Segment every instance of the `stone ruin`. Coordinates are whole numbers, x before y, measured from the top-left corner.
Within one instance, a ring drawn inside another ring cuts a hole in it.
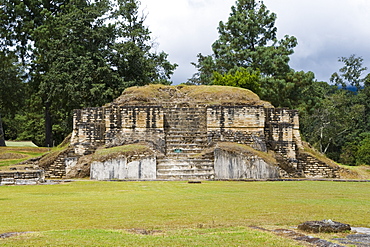
[[[151,85],[142,87],[135,87],[125,90],[121,96],[112,103],[101,107],[74,110],[71,144],[72,149],[59,160],[59,169],[56,163],[50,171],[46,171],[46,177],[64,177],[69,170],[73,170],[81,156],[93,154],[97,148],[107,148],[144,142],[154,152],[150,155],[137,155],[133,157],[117,157],[106,161],[92,162],[90,178],[99,180],[120,179],[146,179],[150,180],[195,179],[263,179],[289,177],[319,177],[332,178],[339,177],[338,169],[327,164],[304,151],[299,131],[299,119],[297,110],[274,108],[270,103],[260,100],[258,96],[249,90],[237,88],[217,86],[190,86],[182,85],[176,86]]]

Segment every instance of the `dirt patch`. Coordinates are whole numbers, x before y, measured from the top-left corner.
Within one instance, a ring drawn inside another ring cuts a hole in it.
[[[162,233],[162,231],[158,230],[152,230],[142,229],[135,228],[127,230],[128,232],[141,235],[154,235]]]
[[[0,234],[0,239],[10,238],[11,237],[18,236],[23,234],[32,233],[30,232],[8,232],[10,233],[6,233]]]
[[[292,230],[284,229],[269,230],[261,227],[251,226],[250,227],[250,228],[258,230],[271,232],[279,236],[292,239],[298,241],[310,244],[314,246],[325,247],[345,247],[322,239],[310,236],[305,235],[301,233],[296,232]]]

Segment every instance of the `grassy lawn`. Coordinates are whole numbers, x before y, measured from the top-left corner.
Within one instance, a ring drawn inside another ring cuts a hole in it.
[[[7,166],[10,166],[28,159],[40,156],[46,153],[50,150],[48,148],[30,147],[0,147],[0,170],[5,169],[7,169]]]
[[[82,181],[65,184],[36,186],[0,186],[0,233],[32,231],[32,233],[1,240],[0,245],[11,246],[174,246],[300,246],[296,242],[276,236],[270,233],[253,230],[247,226],[253,225],[272,229],[293,227],[304,221],[330,219],[355,226],[370,227],[370,187],[370,183],[350,183],[305,181],[295,182],[205,182],[201,184],[189,184],[183,181],[169,182],[107,182]],[[133,228],[153,231],[154,235],[142,235],[126,231]]]

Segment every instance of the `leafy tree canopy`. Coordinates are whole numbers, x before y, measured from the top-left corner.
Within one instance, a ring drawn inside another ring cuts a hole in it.
[[[16,60],[22,61],[28,76],[23,82],[27,84],[28,104],[35,106],[27,110],[39,111],[34,114],[20,113],[26,116],[40,116],[40,110],[44,110],[46,145],[53,146],[53,136],[59,143],[71,130],[71,114],[73,109],[90,106],[98,106],[106,103],[119,96],[124,89],[129,86],[161,82],[169,84],[169,80],[177,65],[170,63],[167,59],[167,54],[163,52],[157,53],[154,44],[151,40],[150,32],[144,24],[145,16],[138,13],[139,5],[138,0],[103,0],[99,1],[77,0],[64,1],[58,0],[32,0],[26,1],[10,0],[5,2],[0,12],[0,50],[13,50]]]
[[[358,91],[363,85],[366,79],[362,77],[363,72],[367,70],[367,68],[363,66],[363,58],[361,57],[355,57],[357,56],[353,54],[349,57],[342,57],[337,61],[345,63],[343,67],[339,69],[339,75],[337,72],[333,73],[330,79],[331,82],[336,83],[334,84],[340,86],[344,89],[346,89],[348,85],[354,86]]]
[[[260,76],[258,72],[253,72],[251,73],[247,71],[248,70],[244,68],[239,68],[236,72],[230,71],[227,74],[223,74],[223,75],[218,72],[214,72],[213,77],[213,85],[220,85],[238,87],[249,89],[258,94],[261,90],[260,80]]]

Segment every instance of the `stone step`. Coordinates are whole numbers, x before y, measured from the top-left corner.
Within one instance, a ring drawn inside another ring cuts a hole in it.
[[[166,141],[185,141],[187,142],[188,140],[203,141],[208,141],[208,136],[206,135],[167,135],[166,137]]]
[[[177,133],[181,134],[185,133],[189,133],[190,130],[193,133],[207,133],[207,129],[205,128],[198,128],[200,127],[193,128],[185,126],[180,126],[180,128],[176,127],[170,127],[165,129],[165,133]]]
[[[198,112],[202,111],[206,111],[203,109],[192,107],[183,107],[185,106],[176,107],[172,108],[173,107],[171,104],[171,108],[169,108],[165,108],[165,113],[172,112],[182,112],[190,110],[198,111]]]
[[[183,110],[178,110],[169,112],[165,112],[165,116],[169,118],[177,116],[192,116],[196,115],[205,117],[206,113],[205,111],[199,111],[195,109]]]
[[[195,163],[199,163],[206,162],[213,163],[213,159],[194,158],[185,158],[187,159],[183,159],[179,161],[180,160],[176,159],[177,164],[179,162]],[[162,163],[171,163],[173,160],[169,158],[163,158],[161,159],[157,159],[157,164]]]
[[[157,169],[157,176],[160,175],[170,175],[174,176],[179,175],[210,175],[214,174],[214,170],[213,168],[209,168],[207,169]]]
[[[184,152],[178,153],[171,151],[167,151],[166,156],[167,158],[174,159],[188,159],[195,158],[195,157],[200,155],[201,151],[201,150],[197,152],[193,150],[193,151]]]
[[[196,137],[178,137],[174,138],[172,137],[170,138],[166,138],[166,143],[184,143],[182,144],[191,143],[208,143],[208,139],[205,138],[203,139]]]
[[[161,165],[157,166],[157,173],[161,174],[178,173],[182,173],[184,170],[184,173],[189,173],[189,172],[186,171],[192,171],[191,173],[208,172],[214,172],[214,169],[213,164],[208,164],[210,165],[196,166],[185,166],[183,167],[179,166],[173,167],[175,166],[169,166]]]
[[[157,165],[157,169],[213,169],[214,165],[215,164],[211,161],[193,162],[189,161],[189,162],[184,161],[183,163],[175,163],[168,162],[158,163]]]
[[[208,146],[208,142],[204,140],[195,139],[190,142],[179,139],[174,139],[169,140],[166,140],[167,146],[170,145],[170,146],[177,145],[183,146],[187,145],[192,146],[196,145],[204,147],[204,146]]]
[[[168,126],[164,128],[165,133],[174,133],[176,132],[181,134],[192,133],[207,133],[206,126],[199,126],[197,125],[199,124],[194,124],[198,126],[196,128],[194,128],[190,126],[178,125],[180,126],[174,125]]]
[[[198,145],[195,147],[190,147],[186,148],[186,146],[176,145],[170,145],[172,146],[167,146],[166,151],[167,149],[167,153],[175,153],[175,154],[180,153],[198,153],[204,150],[204,147],[199,147],[199,145]],[[176,150],[180,150],[178,151],[176,152]]]
[[[201,126],[205,126],[206,124],[206,118],[204,117],[183,116],[179,116],[171,119],[166,118],[166,120],[165,122],[167,126],[171,126],[175,125],[182,126],[189,126],[194,128],[199,127],[193,124],[200,124]]]
[[[179,148],[188,149],[194,149],[192,148],[199,149],[205,149],[203,148],[207,146],[207,143],[200,142],[196,143],[184,143],[176,142],[174,143],[172,142],[168,143],[168,141],[166,145],[167,149],[175,148],[175,149]]]
[[[157,179],[162,180],[205,180],[212,179],[214,178],[214,174],[199,174],[195,175],[189,174],[185,174],[167,175],[163,175],[157,174]]]
[[[191,157],[197,155],[200,153],[187,153],[189,154],[185,153],[180,154],[174,153],[167,153],[166,157],[171,159],[180,160],[188,159],[193,158]]]

